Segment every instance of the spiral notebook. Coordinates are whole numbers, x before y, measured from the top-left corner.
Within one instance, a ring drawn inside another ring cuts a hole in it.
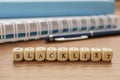
[[[71,33],[87,31],[94,30],[111,29],[116,28],[117,26],[117,17],[113,15],[100,15],[98,16],[81,16],[65,17],[59,17],[43,18],[36,18],[14,19],[0,19],[0,43],[10,42],[14,42],[23,40],[24,41],[32,39],[40,39],[51,34],[67,34]]]

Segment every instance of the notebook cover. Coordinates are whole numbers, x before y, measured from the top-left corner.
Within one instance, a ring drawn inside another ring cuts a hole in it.
[[[83,16],[94,15],[109,14],[113,14],[114,10],[114,0],[15,0],[17,1],[13,0],[4,0],[2,1],[0,0],[0,18],[18,18],[39,17],[50,17],[67,16]]]

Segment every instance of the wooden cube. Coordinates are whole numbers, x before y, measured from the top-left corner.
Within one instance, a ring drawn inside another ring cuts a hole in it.
[[[57,60],[60,61],[67,61],[68,59],[68,49],[65,47],[61,47],[59,48],[58,49],[57,56]]]
[[[79,59],[79,49],[75,47],[71,47],[70,49],[69,47],[69,60],[72,61],[78,61]]]
[[[57,51],[55,47],[50,47],[48,48],[47,49],[46,56],[46,60],[51,61],[55,61],[57,57],[57,52],[56,54]]]
[[[111,61],[111,60],[113,57],[113,52],[111,48],[102,48],[102,60],[105,61]]]
[[[82,61],[86,61],[90,60],[90,49],[86,47],[82,47],[84,48],[80,48],[80,60]]]
[[[23,50],[24,52],[23,48],[19,47],[18,48],[14,48],[12,51],[13,59],[15,61],[22,61],[23,59]]]
[[[35,60],[38,61],[44,61],[46,56],[46,48],[44,47],[36,47],[35,52]]]
[[[34,53],[34,48],[32,47],[28,47],[24,49],[24,60],[27,61],[33,61],[34,59],[35,51]]]
[[[91,48],[91,60],[94,61],[100,61],[102,57],[101,58],[102,54],[101,49],[99,48]]]

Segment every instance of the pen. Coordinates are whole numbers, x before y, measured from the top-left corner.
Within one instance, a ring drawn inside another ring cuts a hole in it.
[[[46,38],[46,42],[50,42],[59,41],[64,41],[77,40],[88,39],[89,38],[100,37],[111,36],[116,35],[120,35],[120,29],[111,29],[107,30],[101,30],[91,31],[81,32],[75,33],[63,34],[59,34],[46,36],[45,40]]]

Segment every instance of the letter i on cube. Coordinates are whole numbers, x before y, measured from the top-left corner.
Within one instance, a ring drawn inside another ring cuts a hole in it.
[[[80,48],[80,60],[82,61],[86,61],[90,60],[90,49],[86,47],[82,47],[84,48]]]

